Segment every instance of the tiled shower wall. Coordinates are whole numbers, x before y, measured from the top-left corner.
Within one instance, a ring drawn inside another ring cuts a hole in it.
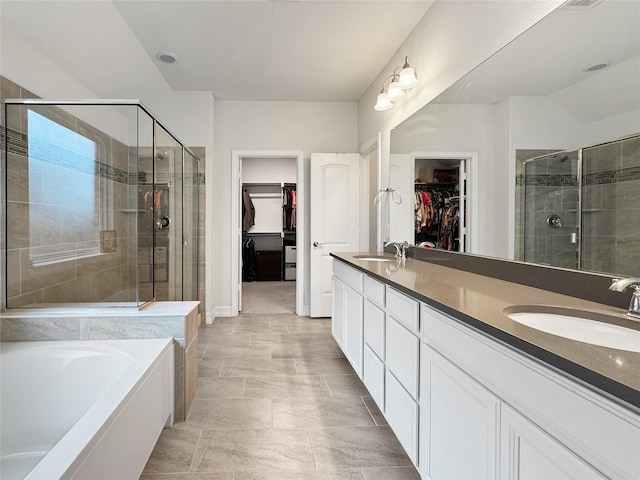
[[[64,302],[135,301],[136,259],[135,216],[129,212],[136,209],[135,202],[132,206],[125,204],[135,198],[129,176],[129,153],[125,145],[58,109],[49,108],[46,114],[65,126],[95,141],[100,149],[96,164],[100,189],[109,192],[111,205],[109,229],[116,231],[116,252],[102,252],[100,256],[32,267],[31,254],[45,252],[53,243],[68,241],[68,230],[61,228],[63,218],[66,223],[74,218],[74,209],[84,207],[74,204],[73,182],[65,182],[64,172],[51,170],[47,173],[61,176],[62,184],[68,191],[63,205],[42,205],[28,207],[26,202],[29,194],[28,163],[25,144],[26,140],[24,119],[9,124],[11,145],[8,159],[11,163],[7,208],[8,220],[12,226],[8,252],[3,233],[2,240],[3,259],[7,259],[7,276],[2,264],[2,311],[7,307],[18,307],[37,303]],[[199,256],[198,260],[200,312],[205,312],[204,295],[205,193],[204,162],[201,162],[199,177]],[[0,100],[11,98],[39,98],[34,94],[24,89],[10,80],[0,76]],[[39,215],[38,220],[44,222],[49,234],[38,240],[29,236],[29,215]],[[81,239],[84,246],[101,245],[101,239],[90,233],[75,232],[75,240]],[[205,158],[205,148],[191,148],[199,158]],[[4,136],[4,108],[2,108],[1,131]],[[6,175],[3,150],[2,176]],[[0,143],[4,149],[4,137]],[[6,196],[2,193],[2,203]]]
[[[582,268],[586,270],[636,276],[640,275],[640,136],[583,149],[584,164],[583,179],[583,208],[582,221],[583,237]]]
[[[53,161],[49,155],[39,159],[29,158],[26,115],[26,109],[15,106],[8,115],[9,143],[7,162],[7,222],[13,227],[7,231],[7,306],[11,308],[43,303],[110,302],[130,302],[135,300],[135,276],[131,276],[130,264],[135,261],[135,232],[131,232],[132,215],[123,212],[129,209],[129,160],[128,147],[57,107],[46,106],[30,108],[47,118],[95,142],[95,163],[91,165],[75,160],[69,156]],[[101,254],[72,260],[35,263],[34,258],[60,250],[79,251],[88,248],[98,248]],[[2,82],[2,98],[10,98],[23,89],[3,77]],[[94,205],[89,208],[77,190],[79,182],[93,189]],[[116,236],[109,242],[100,239],[103,234]]]
[[[639,275],[640,255],[640,135],[596,146],[582,149],[583,156],[581,226],[581,270],[635,276]],[[567,241],[571,232],[576,232],[578,187],[575,157],[577,151],[569,153],[570,159],[562,163],[557,159],[537,160],[528,171],[527,182],[529,194],[523,198],[524,172],[518,170],[516,181],[516,230],[515,259],[576,269],[576,246]],[[516,157],[520,168],[520,160],[538,157],[553,152],[546,150],[516,150]],[[552,229],[546,225],[545,220],[550,213],[558,213],[562,219],[562,228]],[[522,242],[525,228],[530,234],[528,241]]]

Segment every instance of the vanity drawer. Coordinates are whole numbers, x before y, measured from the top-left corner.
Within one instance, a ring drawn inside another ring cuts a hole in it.
[[[363,382],[379,409],[384,412],[385,378],[385,365],[369,347],[368,345],[364,345],[364,365]]]
[[[388,286],[386,288],[386,308],[387,314],[392,316],[397,321],[416,334],[419,333],[419,302],[407,296]]]
[[[364,281],[364,291],[365,297],[378,306],[385,309],[385,285],[382,283],[368,276],[365,276]]]
[[[367,299],[365,299],[364,306],[364,341],[379,358],[383,360],[385,359],[385,315],[384,311],[380,309]]]
[[[418,337],[392,318],[388,317],[386,319],[386,349],[385,349],[387,369],[391,371],[404,388],[414,399],[418,399],[419,373],[419,356],[420,342]]]
[[[387,371],[385,389],[385,416],[391,428],[408,455],[414,464],[418,466],[418,432],[419,426],[418,411],[418,403],[411,397],[397,380],[391,372]]]
[[[333,259],[333,275],[339,278],[344,283],[359,292],[363,292],[363,273],[349,266],[338,260]]]

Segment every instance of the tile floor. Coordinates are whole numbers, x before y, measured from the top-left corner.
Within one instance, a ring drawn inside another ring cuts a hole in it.
[[[188,420],[163,432],[140,480],[419,480],[418,474],[374,403],[331,337],[329,320],[278,314],[250,314],[232,318],[217,319],[213,325],[201,327],[199,333],[200,365],[199,391]]]
[[[243,282],[242,287],[242,309],[243,313],[268,313],[272,314],[295,313],[296,305],[296,281],[261,281],[259,282]]]

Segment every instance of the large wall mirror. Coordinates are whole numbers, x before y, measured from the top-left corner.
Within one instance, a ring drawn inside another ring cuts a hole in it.
[[[391,239],[432,242],[439,248],[587,271],[640,276],[640,0],[592,0],[558,8],[391,131],[390,186],[401,191],[404,202],[391,209]],[[460,225],[456,241],[441,242],[441,234],[416,218],[416,191],[422,189],[452,197],[443,206],[457,205]]]

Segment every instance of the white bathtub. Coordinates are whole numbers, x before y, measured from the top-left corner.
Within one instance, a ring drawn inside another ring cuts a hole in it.
[[[173,339],[149,340],[8,342],[0,343],[0,477],[4,480],[15,479],[138,479],[163,427],[173,420]]]

